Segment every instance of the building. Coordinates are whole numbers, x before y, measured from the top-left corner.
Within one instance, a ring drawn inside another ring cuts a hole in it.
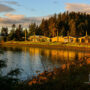
[[[69,43],[90,43],[90,36],[87,35],[87,31],[86,34],[86,36],[80,37],[76,37],[68,36],[62,37],[64,36],[58,36],[50,38],[43,36],[34,35],[29,37],[28,39],[29,41],[38,42],[56,42]]]
[[[62,38],[64,38],[64,40],[65,43],[71,42],[69,43],[75,43],[76,41],[76,37],[67,36]]]
[[[78,42],[81,43],[90,43],[90,37],[88,35],[87,37],[86,36],[78,38]]]
[[[59,37],[55,37],[51,38],[51,42],[63,42],[64,40],[65,39],[61,36],[57,36]]]
[[[30,36],[28,39],[29,41],[38,42],[49,42],[50,40],[50,38],[44,36],[32,35],[34,36]]]

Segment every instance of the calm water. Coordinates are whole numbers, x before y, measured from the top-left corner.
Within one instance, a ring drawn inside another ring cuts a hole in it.
[[[4,59],[7,60],[7,68],[3,68],[2,73],[3,71],[3,75],[7,74],[10,70],[15,70],[13,69],[19,68],[21,70],[21,74],[19,75],[18,76],[19,79],[24,80],[29,79],[27,78],[32,78],[32,77],[37,75],[45,70],[49,70],[49,71],[53,69],[55,67],[59,67],[67,62],[71,62],[71,61],[83,58],[85,56],[90,56],[90,52],[85,52],[87,51],[82,52],[74,51],[58,50],[45,49],[39,48],[23,47],[0,47],[1,48],[4,50],[4,55],[3,53],[0,57],[0,59]]]

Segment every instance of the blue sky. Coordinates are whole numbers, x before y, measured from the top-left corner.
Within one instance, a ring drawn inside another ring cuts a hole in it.
[[[16,13],[18,14],[18,13],[22,14],[21,13],[26,15],[29,16],[43,16],[50,15],[56,13],[64,12],[65,10],[65,6],[66,8],[65,4],[68,3],[79,3],[90,4],[90,0],[15,0],[21,5],[23,5],[21,7],[17,7],[17,9]]]
[[[68,11],[66,10],[70,11],[74,11],[79,12],[77,11],[83,12],[90,13],[90,0],[0,0],[0,22],[2,25],[5,24],[13,22],[15,23],[19,23],[23,22],[27,23],[28,21],[28,24],[31,19],[33,21],[31,17],[42,17],[55,14],[55,13],[57,14],[61,12]],[[38,22],[42,19],[38,18],[33,18],[35,22],[35,19],[39,20],[36,22]]]
[[[67,9],[65,9],[66,5],[66,3],[77,3],[86,4],[90,4],[90,0],[1,0],[4,1],[13,1],[17,2],[18,5],[8,4],[7,5],[15,9],[16,10],[11,13],[16,14],[20,14],[21,15],[22,14],[29,17],[30,15],[30,17],[39,16],[44,16],[51,15],[55,13],[58,13],[63,12]]]

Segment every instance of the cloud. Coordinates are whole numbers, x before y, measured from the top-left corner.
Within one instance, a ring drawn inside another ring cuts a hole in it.
[[[16,5],[19,5],[18,2],[12,1],[4,1],[4,3]]]
[[[8,13],[4,15],[9,19],[16,20],[20,20],[25,18],[24,15],[16,15]]]
[[[4,17],[0,17],[0,26],[11,26],[13,24],[17,24],[15,25],[22,24],[24,26],[22,27],[27,27],[28,25],[32,23],[37,23],[35,24],[40,25],[41,22],[43,18],[46,19],[50,19],[48,18],[52,16],[39,17],[26,17],[23,15],[17,15],[8,13],[4,15],[6,16]]]
[[[0,12],[9,12],[14,11],[16,10],[6,5],[2,4],[0,4]]]
[[[90,5],[88,4],[83,4],[71,3],[67,3],[66,6],[66,10],[71,11],[69,12],[73,11],[78,12],[83,12],[90,13]]]
[[[1,3],[6,4],[15,5],[20,6],[20,4],[18,2],[14,1],[8,1],[0,0]]]
[[[31,9],[29,10],[33,12],[37,10],[33,8]]]
[[[58,1],[53,1],[54,4],[58,4]]]

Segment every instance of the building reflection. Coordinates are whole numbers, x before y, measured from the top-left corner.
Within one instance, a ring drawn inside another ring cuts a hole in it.
[[[53,62],[59,61],[62,62],[68,61],[72,61],[76,59],[80,59],[84,57],[85,56],[90,56],[90,54],[85,52],[69,51],[65,50],[52,50],[48,49],[36,48],[29,48],[29,52],[30,56],[43,56],[43,60],[45,58],[52,61]]]
[[[77,62],[77,60],[79,60],[84,59],[82,58],[86,56],[89,57],[90,55],[90,53],[88,52],[81,52],[75,51],[61,50],[54,50],[39,48],[25,47],[23,47],[22,50],[23,50],[25,55],[24,54],[25,57],[24,59],[26,60],[25,58],[27,58],[26,56],[27,56],[28,53],[30,57],[30,66],[32,67],[32,71],[38,70],[36,69],[40,67],[44,70],[46,70],[57,66],[61,67],[60,66],[63,68],[67,67],[68,70],[70,65],[72,62]],[[90,59],[88,59],[87,63],[90,64]]]

